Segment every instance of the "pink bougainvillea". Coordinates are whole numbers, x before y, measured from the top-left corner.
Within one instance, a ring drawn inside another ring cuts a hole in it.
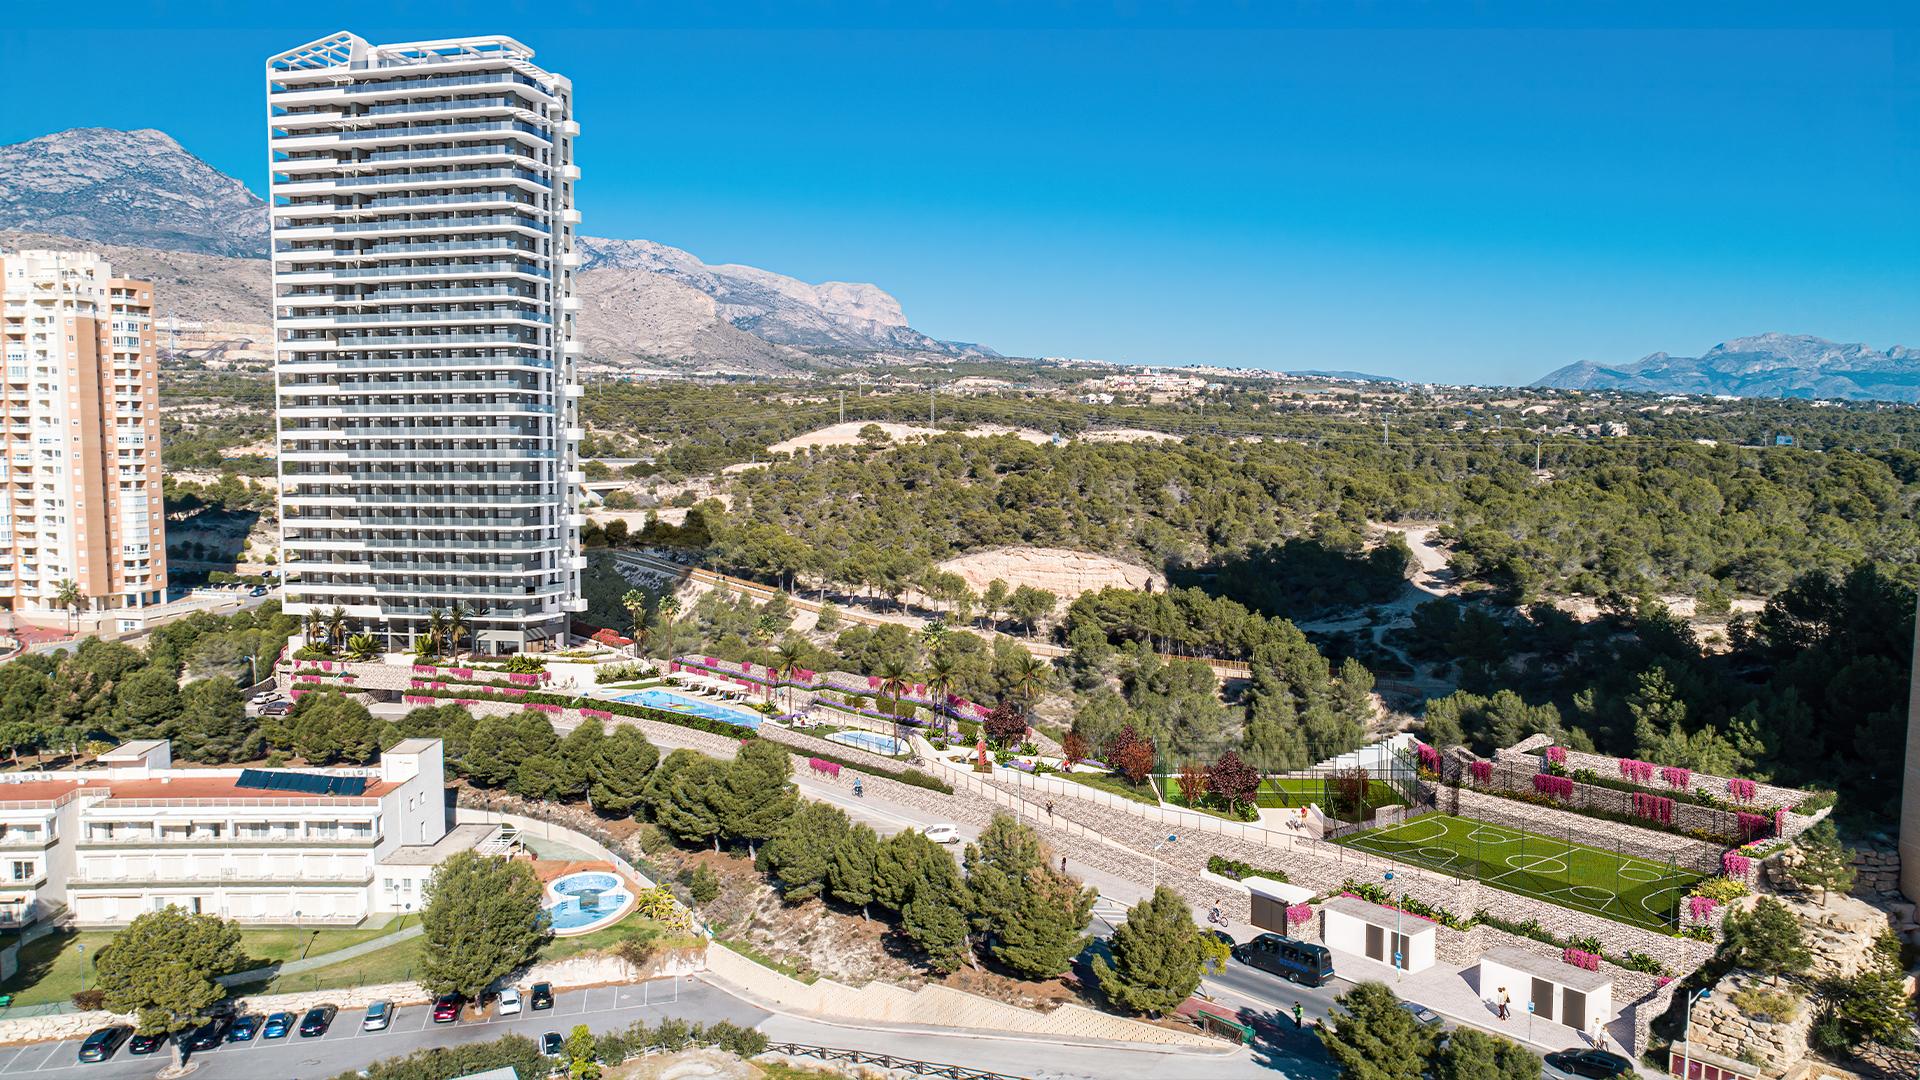
[[[1632,796],[1634,813],[1638,816],[1665,824],[1672,824],[1674,803],[1672,799],[1644,792],[1635,792]]]
[[[1749,842],[1766,837],[1771,824],[1770,819],[1761,815],[1740,812],[1735,815],[1739,834],[1743,842]]]
[[[1661,989],[1671,984],[1675,979],[1671,976],[1664,975],[1656,977],[1656,989]]]
[[[1689,918],[1697,922],[1705,922],[1709,920],[1718,905],[1717,901],[1712,897],[1700,895],[1687,896],[1687,911]]]
[[[578,711],[582,718],[588,718],[598,720],[604,722],[609,721],[613,718],[611,713],[601,710],[583,708]]]
[[[1688,790],[1691,780],[1691,772],[1687,768],[1667,766],[1660,769],[1660,774],[1663,781],[1670,787],[1677,790]]]
[[[1551,797],[1564,799],[1571,798],[1573,791],[1573,782],[1571,778],[1541,773],[1533,776],[1533,786],[1537,793]]]
[[[1746,880],[1751,870],[1751,859],[1747,856],[1732,852],[1726,852],[1722,858],[1723,873],[1729,878],[1737,880]]]
[[[1420,768],[1438,773],[1440,765],[1439,752],[1431,745],[1416,742],[1415,746]]]
[[[811,770],[837,779],[840,773],[841,767],[838,763],[828,761],[815,757],[809,759],[808,765]]]
[[[1757,784],[1751,780],[1737,778],[1728,780],[1727,789],[1730,796],[1742,802],[1751,802],[1757,794]]]
[[[1567,752],[1565,748],[1557,746],[1550,746],[1545,749],[1544,754],[1546,760],[1554,764],[1562,765],[1566,762]]]
[[[1491,780],[1492,762],[1483,760],[1476,760],[1470,763],[1470,772],[1476,782],[1482,784],[1487,784]]]
[[[1654,771],[1654,767],[1652,763],[1626,758],[1619,758],[1618,763],[1619,770],[1623,778],[1635,783],[1643,783],[1650,780]]]
[[[1286,910],[1286,921],[1290,927],[1299,925],[1309,922],[1312,917],[1312,908],[1307,904],[1303,903],[1288,906]]]
[[[1567,964],[1591,971],[1597,971],[1601,961],[1601,956],[1569,946],[1563,949],[1563,962]]]

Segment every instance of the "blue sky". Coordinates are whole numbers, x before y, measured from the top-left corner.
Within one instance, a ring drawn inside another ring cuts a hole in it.
[[[676,244],[711,262],[745,262],[810,280],[872,281],[896,294],[917,328],[1022,355],[1068,355],[1142,362],[1350,368],[1439,380],[1524,382],[1571,360],[1627,361],[1656,350],[1693,355],[1729,337],[1775,329],[1874,344],[1920,343],[1920,37],[1914,16],[1888,6],[1801,12],[1789,4],[1607,5],[1596,18],[1567,5],[1199,5],[437,4],[227,5],[217,2],[44,6],[0,31],[0,66],[12,86],[79,85],[67,96],[9,94],[0,142],[75,126],[156,127],[260,191],[265,167],[262,65],[266,55],[343,28],[380,42],[498,31],[519,37],[577,85],[585,232]]]

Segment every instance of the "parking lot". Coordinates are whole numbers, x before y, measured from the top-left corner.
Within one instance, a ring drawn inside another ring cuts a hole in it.
[[[509,1033],[534,1038],[550,1030],[564,1034],[581,1023],[598,1032],[622,1028],[643,1017],[652,1023],[670,1015],[704,1023],[724,1019],[751,1027],[769,1015],[699,982],[688,979],[660,979],[647,982],[558,993],[553,1009],[439,1025],[431,1023],[429,1004],[402,1005],[388,1030],[368,1033],[361,1030],[364,1009],[341,1010],[325,1035],[306,1039],[294,1033],[276,1040],[255,1039],[193,1054],[198,1076],[222,1080],[323,1080],[386,1058],[404,1055],[429,1047],[493,1039]],[[0,1076],[149,1077],[171,1061],[176,1051],[171,1042],[153,1055],[132,1057],[124,1044],[108,1062],[84,1064],[77,1061],[81,1038],[0,1048]]]

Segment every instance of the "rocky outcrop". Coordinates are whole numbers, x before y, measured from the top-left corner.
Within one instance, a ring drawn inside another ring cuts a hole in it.
[[[1708,1054],[1757,1067],[1763,1077],[1781,1077],[1808,1057],[1808,1036],[1817,1014],[1798,984],[1780,977],[1738,971],[1717,983],[1710,996],[1694,1004],[1689,1035],[1691,1045]],[[1777,1011],[1768,1011],[1776,1005],[1785,1007]],[[1755,1007],[1768,1002],[1768,1009]]]

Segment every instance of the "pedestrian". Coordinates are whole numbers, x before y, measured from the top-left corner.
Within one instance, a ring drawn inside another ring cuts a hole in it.
[[[1297,999],[1292,1008],[1292,1013],[1297,1029],[1303,1028],[1303,1007]]]
[[[1064,874],[1067,870],[1067,857],[1062,854],[1060,864],[1060,872]]]
[[[1054,803],[1050,798],[1045,805],[1046,812],[1050,818],[1054,815]]]
[[[1498,1003],[1498,1018],[1504,1021],[1510,1019],[1510,1007],[1511,999],[1506,987],[1501,987],[1497,990],[1499,994]]]
[[[1591,1039],[1593,1048],[1603,1051],[1607,1050],[1608,1033],[1605,1018],[1597,1015],[1593,1025],[1593,1031]]]

